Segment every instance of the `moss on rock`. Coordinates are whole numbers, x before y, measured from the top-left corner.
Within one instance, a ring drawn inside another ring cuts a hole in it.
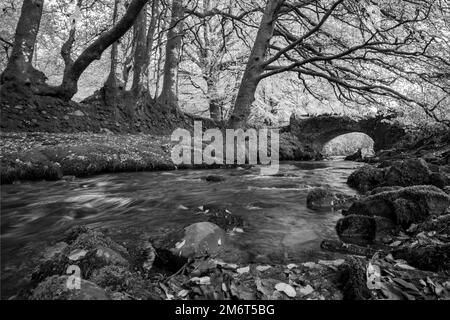
[[[446,210],[450,205],[450,197],[444,192],[438,188],[433,186],[413,186],[397,190],[383,192],[363,198],[355,202],[345,214],[350,215],[354,214],[358,215],[377,216],[388,218],[405,228],[414,223],[420,222],[424,221],[431,216],[438,216],[444,214]]]

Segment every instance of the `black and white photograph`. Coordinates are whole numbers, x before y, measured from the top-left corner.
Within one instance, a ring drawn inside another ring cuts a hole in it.
[[[233,316],[280,319],[294,316],[308,300],[321,300],[317,308],[331,300],[450,300],[450,0],[0,0],[0,42],[1,300],[107,300],[146,301],[152,317],[183,319]]]

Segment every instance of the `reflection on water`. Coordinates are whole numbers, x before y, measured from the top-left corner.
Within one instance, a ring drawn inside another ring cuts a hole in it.
[[[248,252],[250,257],[282,255],[291,259],[300,259],[306,251],[318,249],[321,239],[335,236],[334,227],[339,216],[338,212],[316,212],[306,208],[306,196],[309,188],[322,186],[350,194],[355,193],[345,183],[349,174],[360,164],[340,161],[320,162],[290,162],[280,164],[280,173],[275,176],[260,176],[258,168],[249,169],[207,170],[190,170],[171,172],[145,172],[104,175],[67,182],[54,182],[24,183],[17,185],[3,185],[1,192],[1,224],[2,270],[21,263],[34,254],[41,251],[50,243],[58,240],[66,229],[77,224],[84,224],[95,227],[108,228],[112,237],[119,241],[123,241],[136,238],[161,236],[171,228],[199,221],[203,218],[194,214],[196,208],[205,204],[226,208],[234,214],[242,216],[245,221],[244,232],[232,236],[238,247]],[[221,175],[227,177],[223,183],[209,183],[200,178],[206,175]]]

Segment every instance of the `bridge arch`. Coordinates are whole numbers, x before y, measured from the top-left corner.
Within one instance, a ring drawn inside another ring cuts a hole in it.
[[[363,156],[373,155],[374,151],[374,143],[373,139],[364,133],[358,132],[353,132],[351,133],[347,133],[333,138],[329,141],[325,143],[323,148],[321,154],[325,156],[347,156],[354,155],[360,149]]]
[[[318,153],[321,152],[325,144],[338,136],[354,132],[358,132],[363,133],[371,137],[374,142],[374,150],[377,151],[389,149],[405,135],[405,130],[399,125],[385,120],[390,118],[379,116],[371,118],[355,119],[347,116],[331,115],[323,115],[312,117],[302,117],[291,116],[289,130],[299,141],[302,145],[311,149]]]

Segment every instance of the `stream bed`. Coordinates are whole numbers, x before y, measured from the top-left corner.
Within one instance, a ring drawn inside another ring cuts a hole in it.
[[[204,220],[197,208],[206,205],[226,209],[244,219],[243,232],[234,233],[231,237],[235,248],[246,254],[239,257],[240,262],[252,262],[264,258],[270,262],[307,260],[320,253],[320,242],[325,238],[336,238],[334,227],[340,216],[339,212],[309,210],[306,206],[307,193],[311,188],[322,187],[352,195],[357,193],[346,185],[347,176],[362,164],[343,161],[323,161],[319,162],[282,162],[277,176],[261,176],[257,167],[248,169],[186,170],[167,172],[144,172],[108,174],[70,181],[42,182],[27,182],[1,186],[1,252],[2,286],[13,287],[32,265],[34,257],[39,255],[48,246],[57,242],[68,228],[81,224],[96,228],[104,228],[113,239],[120,242],[132,241],[136,239],[163,237],[169,230]],[[201,178],[210,175],[221,176],[225,180],[221,182],[208,182]]]

